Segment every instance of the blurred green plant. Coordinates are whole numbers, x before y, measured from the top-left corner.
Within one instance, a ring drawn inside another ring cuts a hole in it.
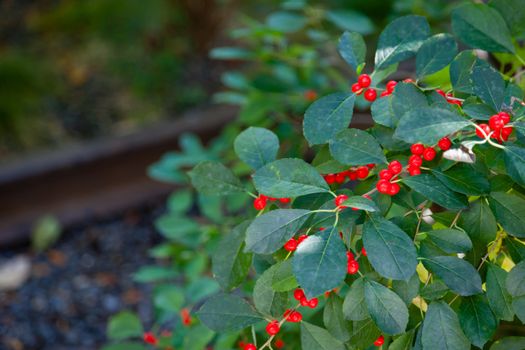
[[[31,239],[33,248],[36,252],[40,252],[44,251],[53,245],[59,238],[62,232],[62,228],[59,221],[54,216],[50,215],[46,215],[41,218],[35,223]]]

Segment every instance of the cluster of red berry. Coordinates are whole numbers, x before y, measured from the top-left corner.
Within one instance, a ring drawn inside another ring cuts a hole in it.
[[[400,190],[400,185],[392,181],[403,171],[403,167],[399,161],[395,160],[389,163],[387,169],[382,169],[379,173],[379,180],[376,185],[376,189],[377,189],[379,193],[386,194],[392,196],[396,195]]]
[[[303,290],[299,288],[294,291],[294,298],[300,302],[301,306],[306,306],[312,308],[312,309],[317,307],[318,303],[318,299],[317,298],[313,298],[309,300],[306,297]]]
[[[354,275],[354,274],[358,273],[359,268],[359,264],[355,258],[352,252],[348,251],[347,252],[347,268],[348,274]]]
[[[476,133],[478,137],[484,139],[492,132],[490,137],[495,139],[500,142],[507,141],[513,130],[513,126],[505,126],[512,120],[509,114],[505,112],[501,112],[495,115],[494,115],[489,118],[489,123],[487,124],[484,123],[479,125],[481,129],[476,129]]]
[[[360,74],[358,78],[357,82],[352,85],[351,89],[356,95],[360,95],[364,90],[364,97],[367,101],[372,102],[376,100],[377,96],[377,91],[373,88],[368,88],[371,84],[372,80],[369,75],[365,74]],[[385,89],[380,95],[382,97],[388,96],[393,92],[397,82],[392,80],[387,82]]]
[[[284,204],[286,204],[290,203],[291,199],[289,198],[278,198],[268,197],[262,194],[261,194],[253,200],[253,205],[256,210],[263,210],[266,206],[268,201],[278,201]]]
[[[369,174],[369,169],[371,169],[376,165],[372,164],[368,164],[367,166],[362,166],[350,168],[351,169],[338,173],[322,175],[327,183],[330,184],[336,183],[341,184],[345,182],[346,178],[349,180],[366,179]]]
[[[454,95],[451,93],[445,93],[443,90],[439,89],[434,90],[439,94],[443,96],[447,101],[447,102],[451,104],[455,104],[460,106],[462,105],[462,101],[459,99],[454,98]]]
[[[293,237],[284,244],[284,249],[291,252],[296,250],[300,243],[309,236],[302,234],[304,235],[300,235],[297,239]]]

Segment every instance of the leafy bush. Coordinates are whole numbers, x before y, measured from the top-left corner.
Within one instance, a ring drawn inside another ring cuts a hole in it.
[[[524,346],[525,337],[513,337],[494,341],[503,320],[518,325],[524,322],[525,239],[525,166],[523,93],[512,77],[503,75],[469,49],[457,54],[457,43],[450,34],[432,34],[426,19],[418,16],[405,16],[390,23],[381,34],[375,56],[375,68],[369,75],[361,74],[364,66],[364,42],[358,33],[344,33],[339,42],[340,54],[360,78],[350,90],[326,95],[312,103],[304,115],[303,130],[314,157],[278,159],[279,138],[267,128],[249,128],[238,136],[234,145],[238,156],[255,171],[251,177],[256,192],[218,161],[203,161],[190,172],[193,184],[202,195],[247,195],[253,197],[258,216],[242,222],[219,242],[213,261],[213,272],[224,292],[207,300],[197,313],[202,322],[216,332],[240,331],[244,349],[279,348],[283,342],[292,348],[313,349],[374,348],[460,349],[481,348],[491,341],[493,349]],[[498,1],[491,4],[465,4],[454,10],[452,17],[453,32],[462,43],[489,52],[506,53],[521,61],[515,39],[521,32],[508,12],[499,12]],[[349,128],[355,102],[362,95],[373,103],[371,109],[375,125],[366,131]],[[416,80],[383,83],[402,61],[415,57]],[[443,82],[446,93],[427,83],[448,70],[450,88]],[[253,277],[256,285],[246,282]]]

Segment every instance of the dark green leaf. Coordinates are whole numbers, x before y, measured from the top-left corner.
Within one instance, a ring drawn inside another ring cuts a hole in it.
[[[489,304],[496,317],[501,320],[512,321],[514,316],[514,313],[512,309],[512,298],[506,288],[506,281],[508,273],[500,267],[490,263],[488,266],[486,278],[486,293]]]
[[[277,318],[281,316],[288,307],[288,293],[276,292],[272,287],[272,281],[279,266],[278,265],[274,265],[267,270],[257,279],[253,292],[254,303],[257,310],[263,314],[272,316]]]
[[[449,110],[430,107],[420,107],[409,111],[402,116],[395,132],[394,137],[409,143],[415,143],[420,142],[426,144],[435,144],[443,137],[460,130],[469,125],[468,121],[457,114]]]
[[[347,262],[345,245],[340,238],[336,227],[331,227],[319,233],[310,236],[299,245],[293,256],[293,271],[299,284],[303,289],[308,298],[314,297],[326,291],[331,290],[339,286],[346,276],[347,272],[346,262]]]
[[[308,218],[310,214],[310,210],[294,209],[278,209],[266,213],[256,218],[248,227],[246,233],[246,250],[254,252],[258,254],[270,254],[282,247],[285,242],[295,235]]]
[[[485,103],[498,112],[500,110],[505,98],[505,83],[500,73],[490,66],[478,66],[473,68],[472,76],[474,93]]]
[[[403,178],[403,183],[415,191],[419,193],[435,203],[448,209],[457,210],[467,208],[468,203],[465,196],[453,192],[433,176],[429,174],[420,174],[422,175]]]
[[[360,165],[369,164],[386,163],[386,159],[380,146],[373,136],[364,131],[356,129],[347,129],[339,132],[330,142],[330,152],[335,159],[340,162],[347,165]]]
[[[392,290],[404,301],[406,305],[411,305],[412,301],[419,293],[420,282],[419,277],[417,273],[416,273],[407,281],[394,280],[392,283]]]
[[[349,290],[346,295],[344,301],[342,309],[345,318],[349,320],[358,321],[364,320],[370,317],[365,303],[364,286],[364,278],[362,277],[352,283]]]
[[[364,63],[365,59],[366,50],[366,46],[365,42],[363,38],[360,34],[353,32],[346,32],[340,37],[338,47],[339,53],[344,60],[356,71],[359,66]]]
[[[201,324],[191,327],[187,333],[185,333],[183,343],[181,348],[185,350],[200,350],[205,349],[208,343],[212,340],[215,335],[215,332],[211,331]]]
[[[245,190],[240,181],[232,172],[221,163],[213,161],[206,161],[201,163],[200,163],[195,167],[189,173],[193,186],[200,192],[207,195],[227,195],[233,193],[245,192]]]
[[[522,323],[525,323],[525,295],[524,295],[517,297],[513,298],[512,305],[515,313],[518,318],[520,319]]]
[[[508,29],[504,20],[498,12],[484,4],[478,4],[470,3],[456,7],[452,12],[452,27],[454,34],[469,46],[491,52],[514,52],[514,46]]]
[[[457,45],[453,37],[448,34],[438,34],[431,37],[424,42],[417,53],[416,60],[416,73],[419,78],[435,73],[446,67],[454,58],[457,52]]]
[[[395,126],[399,118],[394,112],[392,103],[393,101],[393,95],[389,95],[375,100],[371,106],[371,111],[372,117],[375,123],[391,128]]]
[[[224,236],[217,246],[215,251],[212,256],[212,270],[215,278],[224,290],[228,291],[236,287],[243,282],[247,275],[252,263],[252,254],[244,253],[243,250],[246,232],[249,222],[244,222],[234,228],[231,233]]]
[[[256,127],[250,127],[239,134],[235,139],[234,146],[235,151],[239,158],[249,165],[254,169],[258,169],[266,164],[275,160],[276,158],[279,147],[279,141],[276,135],[268,129]]]
[[[504,150],[505,154],[505,163],[507,170],[509,176],[515,181],[521,185],[525,187],[525,149],[521,147],[509,145],[506,145]]]
[[[374,281],[369,280],[365,280],[365,301],[369,312],[376,325],[385,333],[392,335],[404,333],[408,322],[408,308],[398,295],[386,287]]]
[[[359,349],[366,349],[373,344],[374,341],[381,335],[381,331],[377,327],[374,322],[370,317],[366,319],[361,321],[354,321],[352,324],[352,334],[350,339],[349,344],[351,344]]]
[[[299,14],[291,12],[283,11],[279,11],[271,14],[266,20],[266,22],[269,28],[285,33],[292,33],[298,31],[303,28],[306,24],[306,18]]]
[[[428,285],[423,287],[421,291],[421,296],[426,300],[434,301],[435,300],[441,299],[449,290],[449,289],[441,280],[437,279],[432,283],[428,284]]]
[[[336,338],[343,342],[349,341],[350,337],[351,324],[344,319],[342,308],[343,310],[343,301],[337,294],[331,293],[324,308],[323,317],[323,322],[328,331]]]
[[[392,105],[393,113],[392,117],[393,127],[398,125],[400,120],[404,114],[414,109],[428,107],[428,102],[427,98],[423,92],[416,86],[412,83],[407,83],[401,82],[396,85],[394,92],[392,94]]]
[[[322,176],[309,164],[300,159],[295,158],[279,159],[268,164],[257,170],[253,176],[254,183],[256,188],[259,192],[268,196],[277,198],[294,197],[315,193],[329,192],[329,188]]]
[[[480,295],[479,296],[467,297],[462,299],[458,315],[461,327],[465,334],[472,344],[480,348],[482,348],[487,341],[491,339],[498,325],[498,323],[491,310],[484,296]]]
[[[507,276],[506,283],[506,287],[510,295],[514,297],[520,297],[525,295],[525,261],[522,261],[513,267]]]
[[[525,237],[525,200],[518,196],[513,194],[509,194],[501,192],[493,192],[489,198],[490,206],[497,220],[509,234],[523,238]]]
[[[488,5],[496,9],[501,15],[507,24],[508,27],[513,35],[519,36],[522,38],[525,31],[525,11],[522,0],[491,0]],[[506,350],[512,350],[511,348]]]
[[[366,16],[358,12],[349,10],[331,10],[326,13],[326,18],[337,26],[341,29],[359,33],[363,34],[363,35],[372,33],[374,30],[374,25],[372,21]]]
[[[184,305],[185,297],[184,293],[182,289],[176,286],[168,285],[164,285],[156,288],[154,295],[153,301],[155,306],[160,309],[173,313],[178,312],[182,307]]]
[[[494,342],[490,348],[490,350],[523,350],[524,348],[525,341],[525,337],[511,336],[509,337],[502,338]]]
[[[292,267],[292,263],[290,259],[277,263],[271,284],[274,291],[280,292],[284,292],[289,291],[298,287],[297,281],[293,273]]]
[[[328,331],[323,328],[319,327],[303,321],[301,324],[301,349],[306,350],[345,350],[344,344],[332,336]]]
[[[111,317],[108,324],[107,331],[107,335],[109,339],[116,340],[120,340],[129,338],[134,337],[138,337],[142,336],[143,331],[143,327],[140,320],[137,315],[131,312],[127,311],[123,311]]]
[[[352,208],[363,210],[370,212],[374,212],[379,211],[379,209],[375,202],[373,200],[360,196],[352,196],[348,198],[348,199],[344,201],[342,205]]]
[[[381,34],[379,38],[375,59],[375,68],[380,69],[407,59],[414,55],[423,43],[430,35],[430,29],[428,23],[424,17],[411,15],[399,18],[388,24]]]
[[[437,230],[431,231],[427,233],[428,238],[433,242],[441,249],[447,253],[464,253],[472,249],[472,242],[469,237],[465,232],[455,229],[441,229]]]
[[[236,330],[240,330],[263,320],[263,318],[243,299],[237,296],[225,294],[221,294],[208,299],[204,305],[199,310],[197,314],[202,323],[211,329],[217,332],[223,332]]]
[[[254,53],[249,50],[238,47],[219,47],[211,50],[209,56],[214,59],[229,60],[246,60],[254,58]]]
[[[470,343],[462,331],[460,325],[457,315],[444,301],[437,301],[431,303],[428,308],[423,325],[422,332],[422,341],[423,349],[442,350],[470,350]]]
[[[481,284],[482,284],[480,276],[477,270],[467,262],[456,257],[448,256],[439,256],[424,259],[423,264],[437,276],[452,290],[462,296],[466,296],[478,294],[482,292]]]
[[[470,203],[470,208],[462,213],[460,217],[460,224],[465,230],[472,240],[481,242],[487,244],[495,239],[497,228],[497,223],[494,215],[484,200],[477,200]]]
[[[504,245],[506,246],[509,253],[512,259],[515,263],[518,263],[524,260],[525,260],[525,244],[519,240],[515,238],[511,237],[506,237],[504,240]]]
[[[486,177],[472,166],[468,164],[460,163],[445,171],[443,171],[436,169],[432,169],[432,173],[436,176],[435,177],[452,190],[467,195],[478,196],[486,194],[490,191],[490,184]]]
[[[488,120],[494,114],[494,110],[490,107],[483,103],[475,102],[478,99],[473,99],[474,102],[470,102],[466,103],[466,100],[462,107],[465,114],[474,119],[479,120]]]
[[[384,277],[399,280],[407,280],[414,274],[417,263],[417,254],[416,249],[412,241],[407,234],[394,224],[381,216],[371,216],[365,223],[363,227],[363,243],[365,248],[368,253],[368,258],[371,264],[378,273]]]
[[[352,119],[355,98],[355,94],[351,93],[335,93],[323,97],[317,100],[306,110],[303,123],[303,129],[304,135],[310,145],[313,145],[326,143],[335,136],[338,132],[347,128]]]
[[[414,338],[415,332],[416,331],[412,330],[400,336],[393,341],[388,348],[388,350],[413,350],[412,345]]]

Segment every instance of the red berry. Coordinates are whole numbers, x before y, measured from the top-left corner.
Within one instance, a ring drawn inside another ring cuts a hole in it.
[[[509,114],[505,112],[502,112],[498,113],[499,118],[500,117],[504,124],[506,124],[510,122],[511,118]]]
[[[300,235],[297,240],[298,244],[298,245],[304,241],[308,236],[309,235],[302,234],[304,235]]]
[[[308,307],[312,308],[312,309],[317,307],[318,303],[318,299],[317,298],[313,298],[308,301]]]
[[[386,194],[389,192],[390,186],[391,185],[389,181],[385,179],[380,179],[376,185],[377,190],[381,193]]]
[[[382,97],[389,96],[391,93],[387,91],[383,91],[382,93],[381,91],[380,97]]]
[[[284,204],[287,204],[291,202],[291,199],[289,198],[280,198],[279,201]]]
[[[350,180],[356,180],[358,177],[358,175],[356,171],[348,171],[347,173]]]
[[[394,173],[389,169],[384,169],[379,172],[379,178],[385,180],[390,180],[394,175]]]
[[[419,143],[411,145],[411,153],[415,155],[422,155],[424,151],[425,148],[423,144]]]
[[[413,166],[409,166],[408,171],[410,176],[416,176],[421,174],[421,169],[419,167]]]
[[[281,339],[277,339],[274,344],[275,348],[279,349],[283,348],[285,344],[283,340]]]
[[[431,161],[435,158],[436,154],[436,151],[431,147],[426,147],[423,153],[423,158],[427,161]]]
[[[296,289],[295,289],[293,294],[295,299],[299,301],[305,299],[305,295],[303,290],[299,288],[298,288]]]
[[[347,272],[352,275],[358,273],[359,267],[359,263],[355,260],[351,260],[353,261],[349,261],[347,267]]]
[[[348,199],[348,196],[343,194],[339,195],[335,198],[335,203],[337,207],[341,207],[342,209],[346,208],[346,206],[342,206],[342,203]]]
[[[306,100],[311,102],[312,101],[316,100],[318,95],[317,96],[317,92],[314,90],[308,90],[304,92],[304,97]]]
[[[392,183],[390,186],[388,194],[391,196],[393,196],[400,192],[400,187],[398,183]]]
[[[386,91],[390,93],[392,93],[393,92],[395,87],[397,84],[397,82],[392,80],[390,81],[388,81],[386,85]]]
[[[375,166],[375,164],[367,164],[367,166],[369,169],[373,169]]]
[[[363,87],[358,83],[354,83],[351,87],[351,91],[355,93],[356,95],[360,95],[362,93],[363,89]]]
[[[254,344],[250,343],[249,343],[245,345],[244,346],[243,350],[257,350],[256,346]]]
[[[384,344],[384,336],[382,335],[378,337],[374,343],[375,346],[380,346]]]
[[[445,92],[444,91],[440,89],[436,89],[435,91],[442,96],[446,98],[447,97]]]
[[[492,134],[491,137],[492,138],[497,139],[495,140],[501,141],[501,130],[503,129],[495,129]]]
[[[491,131],[490,127],[488,124],[482,123],[484,124],[477,125],[481,128],[476,128],[476,135],[480,138],[484,139],[488,136]],[[484,135],[480,129],[484,131],[486,135]]]
[[[296,323],[301,321],[302,319],[302,315],[300,312],[292,310],[291,309],[287,316],[286,314],[285,316],[287,321],[289,322]]]
[[[152,332],[145,332],[143,335],[143,339],[145,343],[153,345],[156,345],[158,341],[156,337],[154,336]]]
[[[183,325],[187,326],[191,324],[191,318],[189,310],[187,308],[183,308],[180,312],[180,314],[182,321]]]
[[[360,179],[365,179],[369,174],[369,170],[367,166],[360,166],[362,167],[358,167],[356,171],[357,177]]]
[[[513,131],[513,127],[512,126],[508,126],[501,129],[501,136],[503,137],[507,137],[507,138],[511,135]]]
[[[375,89],[371,88],[370,88],[366,90],[364,94],[364,98],[368,101],[371,102],[375,101],[376,97],[377,97],[377,93]]]
[[[339,173],[338,172],[335,176],[335,182],[339,183],[340,184],[344,182],[345,180],[345,173],[343,172]]]
[[[403,168],[402,164],[399,161],[395,160],[391,162],[390,162],[388,166],[388,168],[395,174],[400,174]]]
[[[407,78],[403,80],[403,82],[408,83],[414,83],[414,80],[410,78]]]
[[[367,253],[364,247],[362,247],[361,252],[361,253],[363,256],[367,256]]]
[[[291,238],[291,239],[287,241],[284,245],[284,249],[291,252],[296,250],[299,243],[295,238]]]
[[[421,157],[422,156],[417,155],[413,155],[409,157],[409,166],[414,167],[419,167],[422,165],[423,161]]]
[[[325,180],[328,184],[333,184],[335,181],[335,174],[328,174],[324,176]]]
[[[301,299],[300,302],[301,306],[309,306],[309,300],[305,298]]]
[[[450,148],[452,144],[451,140],[447,137],[444,137],[438,141],[438,146],[441,150],[446,151]]]
[[[274,320],[274,321],[268,323],[266,327],[266,331],[270,336],[274,336],[275,335],[280,331],[280,327],[279,322]]]
[[[266,207],[267,201],[266,197],[261,195],[253,200],[253,205],[256,210],[262,210]]]
[[[502,118],[498,115],[492,115],[489,120],[489,124],[490,128],[494,130],[502,128],[505,124]]]
[[[369,75],[365,74],[361,74],[358,78],[357,84],[358,83],[361,87],[365,88],[369,87],[371,83],[371,79]]]
[[[351,251],[347,251],[347,260],[350,261],[355,260],[353,253]]]

